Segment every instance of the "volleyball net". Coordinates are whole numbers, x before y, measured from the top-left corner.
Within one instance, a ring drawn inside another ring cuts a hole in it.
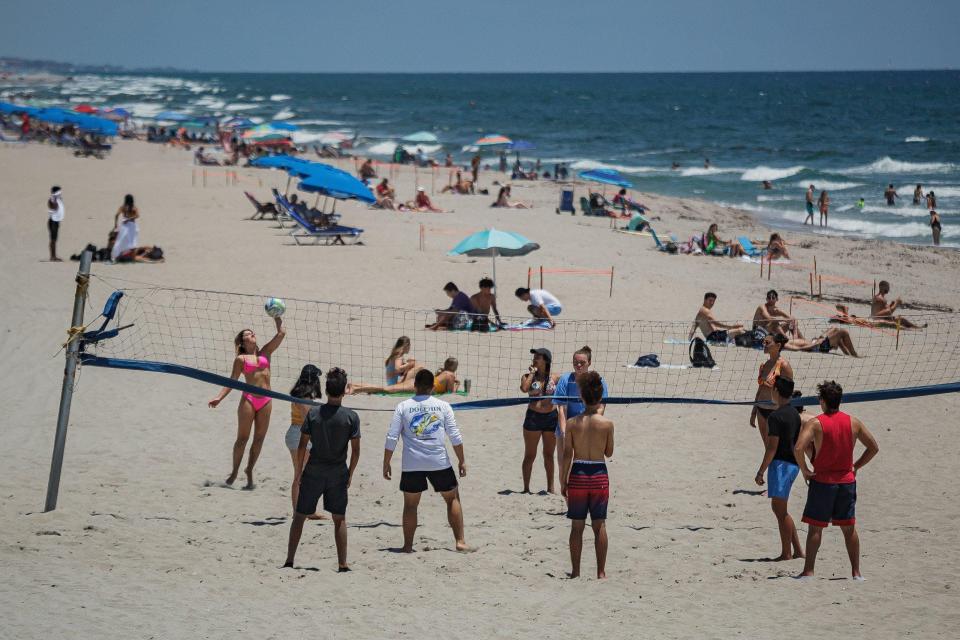
[[[271,358],[272,396],[281,400],[308,362],[325,370],[334,366],[344,368],[352,382],[383,385],[387,357],[399,336],[409,336],[418,365],[438,371],[449,356],[457,359],[461,391],[446,398],[461,408],[495,407],[527,402],[519,388],[520,377],[532,363],[531,349],[545,347],[553,353],[553,373],[570,372],[573,352],[586,345],[592,349],[592,365],[606,380],[612,403],[655,402],[749,404],[756,396],[758,368],[768,357],[756,347],[706,342],[716,366],[710,368],[693,366],[689,336],[693,321],[607,320],[558,320],[551,330],[524,318],[502,318],[507,327],[494,331],[449,330],[433,331],[424,328],[436,321],[436,313],[429,311],[285,298],[285,340]],[[81,364],[178,374],[259,394],[265,391],[228,378],[235,355],[234,338],[243,329],[253,329],[261,346],[275,334],[274,321],[264,313],[264,296],[126,283],[94,276],[87,300],[96,309],[109,299],[107,317],[89,324],[81,344]],[[797,321],[804,338],[815,339],[833,329],[845,332],[860,357],[842,356],[840,350],[784,351],[794,370],[795,383],[811,403],[816,383],[832,378],[843,384],[846,402],[960,391],[960,338],[955,314],[926,314],[908,316],[910,322],[926,328],[906,330],[895,325],[869,326],[862,320],[839,323],[827,317],[801,317]],[[823,308],[797,303],[793,310],[824,315]],[[364,403],[374,409],[375,399]]]

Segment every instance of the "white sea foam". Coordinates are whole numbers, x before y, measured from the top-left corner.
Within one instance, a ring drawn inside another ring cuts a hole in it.
[[[246,103],[234,103],[226,105],[226,111],[233,112],[249,110],[258,108],[258,105],[254,104]]]
[[[960,186],[950,185],[945,186],[935,186],[931,189],[928,188],[928,191],[932,190],[938,198],[949,198],[960,197]]]
[[[842,218],[834,218],[829,221],[829,226],[837,230],[848,232],[888,238],[905,238],[921,236],[928,236],[930,232],[929,225],[921,222],[909,222],[901,224],[893,223],[881,223],[865,220]]]
[[[909,136],[904,139],[904,143],[920,143],[929,142],[931,138],[920,136]]]
[[[144,118],[149,118],[166,109],[166,106],[162,103],[135,102],[133,103],[127,103],[126,108],[137,117]]]
[[[798,201],[798,195],[778,194],[780,195],[757,195],[756,197],[757,201],[762,202],[792,201]]]
[[[856,166],[841,170],[841,173],[855,175],[885,174],[883,175],[945,173],[957,170],[958,165],[947,163],[918,163],[896,160],[886,156],[867,165]]]
[[[295,116],[295,113],[293,111],[286,109],[281,109],[278,113],[274,115],[273,120],[277,121],[286,120],[291,118]]]
[[[250,99],[255,102],[263,102],[267,99],[263,96],[254,96]]]
[[[398,143],[395,141],[383,141],[369,146],[365,152],[376,155],[393,155]]]
[[[811,184],[813,184],[819,189],[824,189],[830,191],[838,191],[850,189],[857,187],[864,186],[863,183],[851,182],[833,182],[825,180],[813,180],[795,182],[795,186],[805,189]]]
[[[744,168],[721,167],[712,166],[708,168],[704,167],[693,167],[685,168],[680,170],[680,175],[684,177],[695,177],[733,173],[743,173],[748,170]]]
[[[291,123],[299,125],[319,125],[334,126],[346,124],[345,122],[341,121],[332,120],[312,119],[296,119],[291,121]]]
[[[669,171],[670,168],[660,167],[624,165],[609,164],[587,159],[579,159],[572,162],[569,166],[572,169],[578,171],[585,171],[597,169],[611,169],[622,173],[637,174],[664,172]]]
[[[802,165],[784,168],[773,168],[761,165],[745,171],[741,176],[741,180],[757,182],[766,180],[773,181],[793,176],[805,169]]]
[[[926,218],[930,215],[926,208],[907,206],[878,206],[868,205],[859,210],[869,216],[872,214],[889,215],[908,218]]]
[[[270,100],[276,102],[290,100],[291,96],[284,94],[274,94],[270,96]]]

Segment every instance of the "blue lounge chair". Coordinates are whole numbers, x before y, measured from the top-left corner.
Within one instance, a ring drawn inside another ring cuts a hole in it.
[[[359,242],[360,235],[363,233],[363,229],[350,227],[337,224],[320,227],[315,225],[301,215],[283,196],[277,195],[277,203],[284,212],[298,225],[290,234],[297,245],[301,245],[301,239],[313,238],[313,245],[319,244],[322,239],[325,245],[338,244],[343,245],[347,244],[343,237],[349,237],[353,243]]]
[[[756,248],[746,236],[739,236],[737,240],[748,257],[758,257],[766,254],[766,249],[761,250]]]

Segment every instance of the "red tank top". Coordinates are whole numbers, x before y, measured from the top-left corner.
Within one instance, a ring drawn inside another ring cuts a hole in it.
[[[839,411],[833,414],[822,414],[817,417],[821,425],[823,434],[821,447],[817,452],[814,460],[815,480],[820,483],[839,484],[846,484],[855,482],[856,478],[853,469],[854,438],[852,433],[850,416]]]

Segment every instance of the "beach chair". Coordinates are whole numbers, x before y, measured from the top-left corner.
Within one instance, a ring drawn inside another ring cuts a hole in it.
[[[574,197],[574,193],[572,189],[566,189],[561,191],[560,203],[556,211],[557,215],[565,211],[569,211],[571,215],[575,215]]]
[[[296,225],[290,234],[298,246],[302,244],[301,240],[313,239],[313,245],[320,244],[321,239],[325,245],[346,245],[345,237],[351,239],[351,244],[359,242],[363,229],[350,227],[337,224],[326,226],[316,226],[305,218],[284,198],[278,195],[277,202]]]
[[[739,236],[737,240],[748,257],[758,257],[766,254],[766,249],[761,250],[756,248],[746,236]]]
[[[274,220],[278,219],[279,212],[275,204],[271,202],[260,202],[250,193],[245,190],[244,194],[255,208],[255,213],[249,218],[250,220],[263,219],[268,215],[272,216]]]

